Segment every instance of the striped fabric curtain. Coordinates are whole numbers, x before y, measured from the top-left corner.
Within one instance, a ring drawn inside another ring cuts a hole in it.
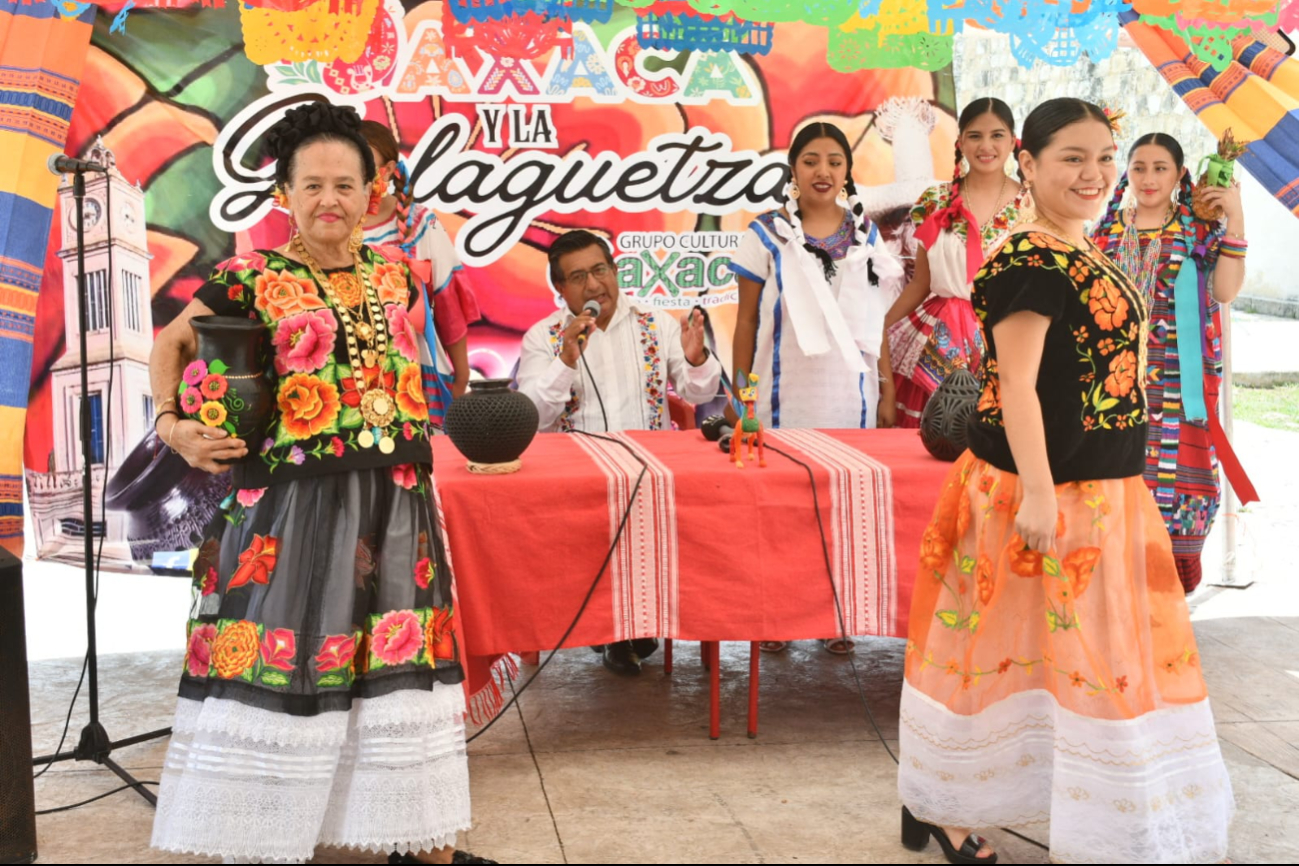
[[[23,538],[22,494],[23,436],[30,377],[37,300],[59,179],[45,169],[49,155],[63,151],[91,33],[96,7],[79,3],[52,3],[45,0],[0,0],[0,295],[0,544],[21,557]]]
[[[1183,40],[1165,30],[1132,20],[1125,22],[1125,29],[1136,45],[1213,134],[1219,137],[1230,126],[1237,140],[1250,142],[1248,151],[1239,162],[1292,213],[1299,217],[1299,61],[1247,35],[1232,42],[1233,61],[1221,72],[1195,57]]]

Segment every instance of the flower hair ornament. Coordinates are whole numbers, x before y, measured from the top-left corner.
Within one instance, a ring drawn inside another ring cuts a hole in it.
[[[1106,106],[1102,108],[1113,135],[1118,136],[1122,136],[1122,127],[1121,122],[1126,116],[1126,111],[1119,109],[1114,109]]]

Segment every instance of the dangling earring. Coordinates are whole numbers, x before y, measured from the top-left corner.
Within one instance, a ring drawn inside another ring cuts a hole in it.
[[[838,194],[838,198],[843,202],[847,202],[849,197],[847,189],[847,185],[843,186]]]
[[[358,222],[354,227],[349,242],[349,251],[354,254],[358,254],[364,242],[364,229],[362,223]]]
[[[801,195],[801,191],[796,183],[791,182],[788,193],[788,198],[791,200],[797,201]]]
[[[288,203],[287,196],[282,187],[277,184],[272,189],[272,197],[274,205],[282,209],[288,210]]]

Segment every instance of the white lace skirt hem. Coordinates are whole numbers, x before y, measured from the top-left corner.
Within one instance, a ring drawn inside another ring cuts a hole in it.
[[[357,848],[378,853],[429,850],[454,845],[457,833],[470,827],[470,801],[464,726],[464,694],[460,685],[435,684],[431,691],[408,690],[354,702],[351,710],[300,718],[212,697],[200,702],[180,698],[162,776],[151,846],[165,851],[261,861],[310,859],[317,845]]]
[[[1226,858],[1228,829],[1235,808],[1208,701],[1156,710],[1131,720],[1096,720],[1062,709],[1045,690],[1016,693],[973,716],[958,715],[904,682],[900,714],[899,790],[902,800],[919,819],[938,825],[981,828],[1047,825],[1052,862],[1079,863],[1217,863]]]

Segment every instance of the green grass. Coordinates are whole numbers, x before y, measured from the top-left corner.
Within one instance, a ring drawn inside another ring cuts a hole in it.
[[[1299,433],[1299,383],[1269,388],[1247,388],[1239,387],[1234,390],[1234,418],[1262,426]]]

